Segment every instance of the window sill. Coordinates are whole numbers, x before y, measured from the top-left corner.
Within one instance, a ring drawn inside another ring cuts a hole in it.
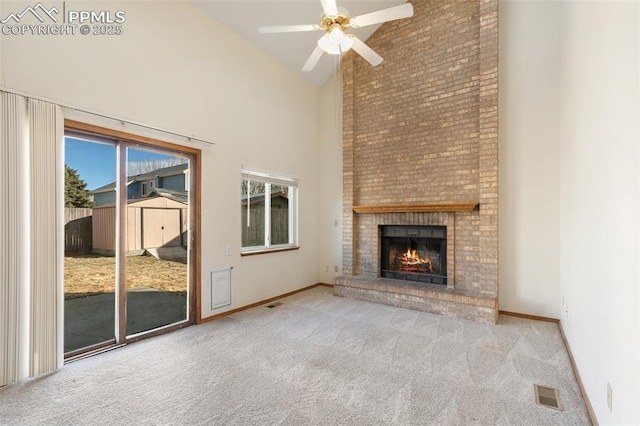
[[[264,249],[259,249],[248,251],[241,252],[242,257],[246,256],[250,256],[270,253],[290,251],[297,250],[301,247],[298,246],[289,246],[285,247],[280,247]]]

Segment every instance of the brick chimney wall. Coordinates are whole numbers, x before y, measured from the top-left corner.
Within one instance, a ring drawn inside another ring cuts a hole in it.
[[[447,0],[412,0],[415,11],[414,17],[384,24],[366,43],[385,59],[381,65],[373,67],[352,51],[346,55],[343,64],[343,274],[349,276],[378,277],[379,247],[377,227],[382,224],[439,224],[449,226],[453,255],[448,270],[457,289],[471,290],[497,298],[498,286],[498,0],[453,1]],[[401,213],[354,213],[353,206],[470,203],[479,203],[479,208],[471,212]]]

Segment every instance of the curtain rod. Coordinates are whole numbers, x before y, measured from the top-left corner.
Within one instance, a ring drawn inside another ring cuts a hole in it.
[[[217,144],[211,141],[171,131],[157,127],[144,124],[121,118],[105,115],[105,114],[80,108],[49,99],[29,94],[30,93],[10,89],[0,86],[0,91],[2,91],[20,96],[54,104],[64,108],[92,115],[111,120],[118,121],[123,124],[127,124],[165,133],[175,136],[183,138],[190,142],[193,141],[202,143],[213,146]]]

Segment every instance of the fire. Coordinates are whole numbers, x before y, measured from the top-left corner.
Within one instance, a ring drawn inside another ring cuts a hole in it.
[[[433,272],[434,270],[433,265],[431,259],[427,258],[421,258],[417,250],[413,250],[409,247],[406,252],[402,256],[402,263],[405,268],[411,269],[418,268],[425,272]]]
[[[409,248],[405,254],[405,258],[409,260],[418,260],[420,259],[418,255],[417,254],[417,250],[412,250]]]

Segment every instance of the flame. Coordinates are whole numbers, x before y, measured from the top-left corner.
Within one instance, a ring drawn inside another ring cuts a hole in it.
[[[406,260],[412,261],[420,263],[421,259],[417,252],[417,250],[414,250],[408,249],[404,256]]]
[[[425,265],[425,269],[429,272],[433,272],[433,266],[432,262],[430,258],[421,258],[417,251],[418,250],[412,250],[409,247],[406,252],[402,256],[402,263],[407,266],[414,267],[420,265]]]

